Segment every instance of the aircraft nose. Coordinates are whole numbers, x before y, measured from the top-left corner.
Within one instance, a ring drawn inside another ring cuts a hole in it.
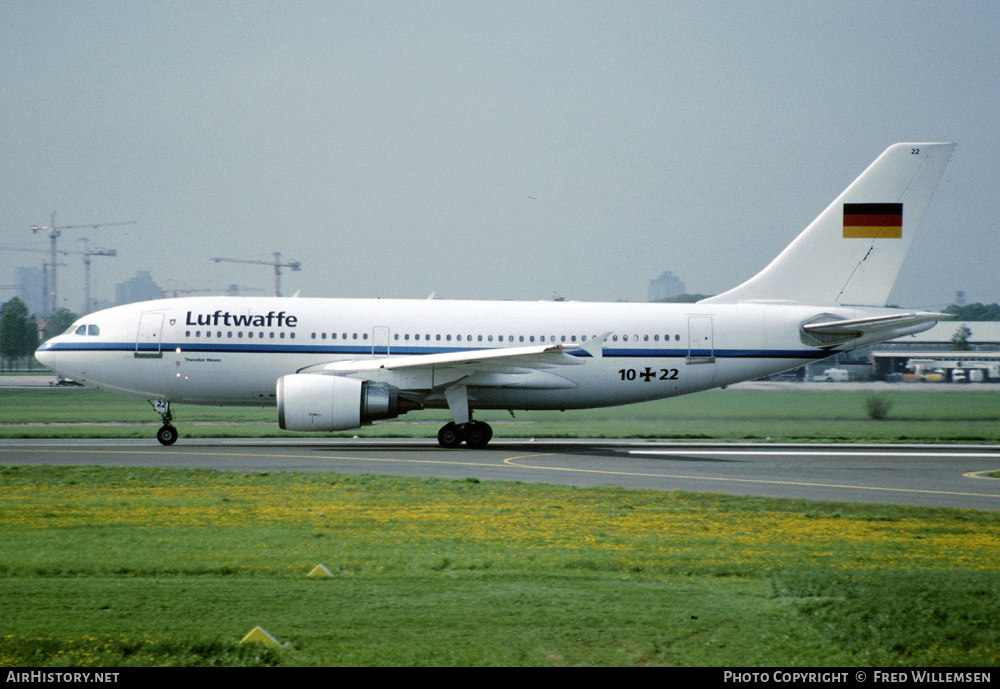
[[[57,358],[56,351],[52,342],[49,341],[44,343],[36,350],[35,355],[36,360],[46,367],[52,369]]]

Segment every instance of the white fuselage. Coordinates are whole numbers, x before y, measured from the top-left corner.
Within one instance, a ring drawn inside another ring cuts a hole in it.
[[[483,409],[567,409],[618,405],[675,396],[769,375],[820,359],[842,349],[823,349],[803,343],[799,325],[823,313],[847,319],[882,313],[889,310],[774,304],[665,304],[220,297],[197,297],[146,302],[109,309],[81,318],[70,331],[45,343],[36,355],[45,366],[89,386],[152,400],[213,405],[274,405],[276,381],[283,376],[333,362],[560,344],[582,364],[523,370],[500,367],[491,376],[467,379],[469,407]],[[439,386],[429,379],[415,385],[427,407],[448,406]],[[577,347],[610,332],[594,357]],[[868,343],[856,340],[851,348]]]

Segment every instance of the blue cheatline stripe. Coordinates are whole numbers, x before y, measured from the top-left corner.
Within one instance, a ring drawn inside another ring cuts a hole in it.
[[[350,345],[340,346],[257,344],[202,343],[182,345],[174,343],[164,343],[158,347],[155,343],[143,343],[137,348],[135,343],[92,343],[53,343],[40,347],[39,351],[111,352],[115,351],[130,352],[173,352],[179,348],[182,354],[220,353],[295,354],[370,356],[373,350],[371,345],[365,346]],[[689,353],[696,356],[713,356],[718,359],[820,359],[830,356],[830,352],[818,350],[715,349],[714,351],[695,350]],[[603,350],[603,358],[686,358],[689,354],[688,349],[649,349],[608,348]],[[489,348],[465,348],[396,346],[390,348],[389,354],[393,356],[482,351]],[[565,352],[574,356],[589,357],[589,353],[579,350]],[[385,355],[385,347],[376,347],[375,354]]]

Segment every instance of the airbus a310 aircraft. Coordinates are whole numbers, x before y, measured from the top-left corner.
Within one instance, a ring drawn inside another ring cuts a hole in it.
[[[472,419],[474,410],[580,409],[634,403],[691,393],[788,370],[825,357],[930,328],[943,314],[885,308],[885,303],[924,212],[955,146],[949,143],[902,143],[891,146],[758,275],[725,293],[691,304],[202,297],[159,300],[120,306],[88,315],[38,349],[36,356],[49,369],[91,387],[148,399],[163,418],[157,437],[166,446],[179,437],[171,423],[173,403],[216,405],[276,405],[280,428],[295,431],[344,431],[420,408],[448,408],[453,419],[437,433],[442,447],[485,447],[493,435],[489,424]]]

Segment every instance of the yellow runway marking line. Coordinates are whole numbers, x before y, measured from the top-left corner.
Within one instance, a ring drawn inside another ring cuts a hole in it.
[[[965,492],[898,488],[871,486],[848,485],[790,481],[703,476],[697,476],[651,473],[586,469],[579,469],[567,467],[556,467],[536,466],[524,464],[514,464],[511,460],[521,458],[515,457],[503,462],[519,468],[624,476],[644,477],[741,483],[846,489],[941,495],[948,495],[970,497],[988,497],[1000,499],[1000,495]],[[534,455],[539,457],[544,455]]]
[[[1000,495],[965,492],[899,488],[756,479],[704,476],[698,476],[558,467],[518,463],[518,460],[557,456],[554,452],[510,457],[502,460],[502,464],[514,468],[621,476],[759,484],[845,489],[974,497],[990,497],[1000,499]],[[444,464],[452,466],[496,467],[496,464],[476,462],[455,462],[447,461],[326,455],[321,459],[350,461],[422,464]],[[170,455],[209,457],[244,457],[243,453],[226,452],[174,451]],[[46,452],[70,454],[120,454],[119,450],[59,449],[46,448]],[[631,451],[629,454],[721,454],[725,451]],[[302,459],[317,460],[317,456],[292,454],[261,454],[254,457],[277,459]],[[132,450],[131,454],[164,456],[163,450]]]
[[[997,480],[997,478],[990,475],[1000,472],[1000,469],[989,469],[987,470],[982,470],[965,473],[961,475],[966,478],[980,479]]]

